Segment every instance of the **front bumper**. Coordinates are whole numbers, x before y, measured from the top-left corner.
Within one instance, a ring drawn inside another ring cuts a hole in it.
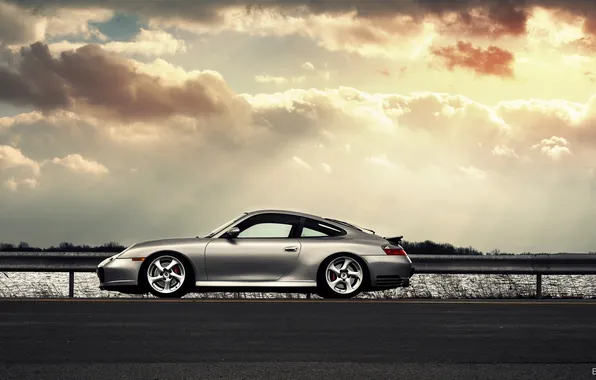
[[[120,289],[126,289],[131,290],[136,287],[138,287],[138,276],[142,262],[140,261],[133,261],[129,258],[110,258],[99,264],[96,270],[96,274],[99,280],[99,286],[100,290],[110,290],[123,291]]]

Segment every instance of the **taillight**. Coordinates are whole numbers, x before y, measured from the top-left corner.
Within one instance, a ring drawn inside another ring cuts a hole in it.
[[[383,246],[383,248],[384,252],[388,255],[407,255],[405,250],[401,247],[395,247],[387,246]]]

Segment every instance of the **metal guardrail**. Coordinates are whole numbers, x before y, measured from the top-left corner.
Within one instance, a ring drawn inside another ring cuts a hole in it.
[[[563,254],[511,255],[409,255],[416,269],[416,274],[486,274],[536,275],[536,298],[541,298],[542,290],[542,275],[596,275],[596,254]],[[0,252],[0,272],[69,272],[69,297],[74,297],[74,272],[95,272],[97,265],[105,259],[116,254],[112,252]]]
[[[514,255],[410,255],[417,273],[442,274],[508,274],[531,275],[581,275],[596,274],[596,254],[571,254],[563,253],[557,254]]]
[[[69,297],[74,298],[74,272],[95,272],[97,265],[105,259],[116,254],[113,252],[18,252],[0,252],[0,272],[69,272]]]

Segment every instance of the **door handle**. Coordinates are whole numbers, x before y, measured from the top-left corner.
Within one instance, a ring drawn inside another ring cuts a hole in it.
[[[296,252],[298,249],[298,247],[294,246],[289,246],[284,248],[284,251],[289,252]]]

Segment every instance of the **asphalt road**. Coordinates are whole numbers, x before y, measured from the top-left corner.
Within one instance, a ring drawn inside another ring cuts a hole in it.
[[[596,379],[592,372],[596,365],[596,301],[354,301],[331,302],[318,300],[276,301],[44,300],[0,300],[0,379],[78,379],[260,379],[467,379]]]

